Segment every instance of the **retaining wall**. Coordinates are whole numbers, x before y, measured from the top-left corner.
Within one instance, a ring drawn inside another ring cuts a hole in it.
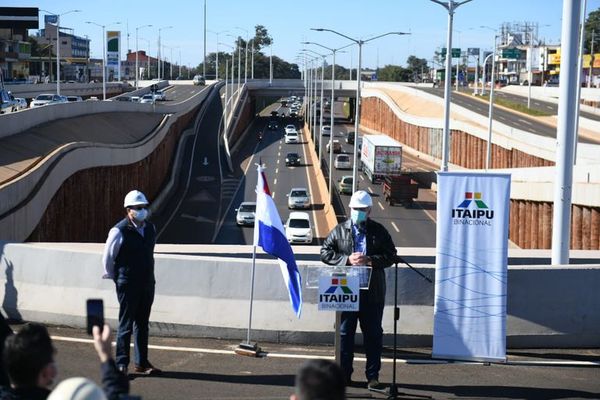
[[[212,337],[244,339],[247,327],[251,266],[251,246],[178,246],[158,245],[156,249],[156,295],[151,317],[151,333],[161,335]],[[537,266],[532,264],[548,262],[549,252],[537,253],[510,250],[509,263],[530,263],[508,267],[507,342],[510,347],[600,347],[600,297],[596,295],[600,282],[599,253],[581,252],[574,256],[578,262],[596,262],[594,266]],[[103,298],[105,306],[105,316],[112,326],[116,326],[118,307],[113,281],[100,279],[102,272],[101,260],[102,244],[64,243],[13,244],[0,242],[0,267],[4,273],[0,278],[0,293],[3,310],[9,317],[80,327],[85,326],[85,299]],[[253,340],[295,343],[333,343],[333,313],[317,311],[317,289],[302,288],[304,301],[301,319],[296,318],[291,308],[278,263],[259,253],[256,268],[255,300],[253,310]],[[399,338],[402,346],[430,346],[432,342],[434,287],[408,268],[400,267],[398,280],[400,305]],[[398,252],[423,273],[434,278],[434,249],[401,248]],[[393,340],[393,303],[394,271],[391,267],[387,272],[387,291],[383,325],[386,344]],[[309,265],[318,265],[318,246],[310,246],[296,252],[301,275],[305,281]]]

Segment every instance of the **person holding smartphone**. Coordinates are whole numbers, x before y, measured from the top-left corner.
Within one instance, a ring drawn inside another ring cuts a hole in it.
[[[147,220],[149,213],[148,209],[149,203],[144,194],[137,190],[132,190],[124,198],[125,217],[109,231],[103,254],[104,278],[111,279],[115,282],[117,295],[120,307],[116,351],[116,363],[120,371],[127,374],[130,360],[130,344],[132,333],[134,334],[134,372],[147,375],[154,374],[161,374],[161,370],[153,366],[148,359],[148,326],[155,290],[154,263],[154,249],[156,238],[156,231],[154,225]]]
[[[396,249],[390,235],[384,226],[369,218],[372,206],[372,198],[366,191],[360,190],[352,195],[349,205],[350,211],[350,219],[337,225],[329,234],[323,243],[320,252],[321,261],[329,265],[341,265],[368,266],[372,267],[368,289],[360,291],[359,312],[342,312],[340,328],[341,342],[341,366],[347,383],[350,384],[353,371],[354,341],[357,325],[359,321],[364,340],[364,344],[367,361],[365,371],[369,389],[381,389],[379,381],[379,373],[381,366],[382,342],[383,337],[382,320],[385,301],[386,283],[384,269],[392,265],[396,253]],[[361,276],[360,281],[367,280]]]

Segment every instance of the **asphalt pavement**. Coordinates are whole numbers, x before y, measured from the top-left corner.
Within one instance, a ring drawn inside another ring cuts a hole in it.
[[[600,399],[600,349],[563,350],[529,349],[509,350],[506,364],[491,364],[475,362],[452,362],[431,359],[431,348],[405,348],[399,347],[397,363],[397,388],[401,399]],[[299,367],[309,358],[333,358],[333,346],[326,344],[298,345],[294,344],[258,343],[264,352],[263,357],[255,358],[235,355],[233,350],[240,342],[231,340],[151,337],[149,356],[152,363],[165,370],[161,376],[131,375],[131,394],[141,396],[144,400],[185,399],[211,399],[215,400],[252,399],[288,399],[293,390],[294,377]],[[53,326],[50,330],[57,350],[56,357],[59,372],[58,381],[75,376],[85,376],[100,383],[99,363],[91,342],[83,330]],[[381,399],[388,398],[385,394],[367,391],[363,370],[365,363],[363,350],[359,345],[354,364],[353,384],[347,390],[348,398]],[[393,349],[385,346],[380,379],[387,389],[392,384],[393,362]]]

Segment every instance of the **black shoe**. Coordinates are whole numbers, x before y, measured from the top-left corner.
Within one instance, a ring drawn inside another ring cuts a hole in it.
[[[144,365],[135,365],[133,370],[137,373],[147,375],[158,375],[162,373],[162,370],[153,366],[150,362],[146,362],[146,364]]]
[[[380,391],[384,389],[384,385],[383,385],[379,382],[377,378],[372,378],[374,379],[370,379],[367,384],[367,388],[370,390],[376,391]]]
[[[128,376],[128,367],[125,365],[118,365],[117,368],[119,372],[126,376]]]

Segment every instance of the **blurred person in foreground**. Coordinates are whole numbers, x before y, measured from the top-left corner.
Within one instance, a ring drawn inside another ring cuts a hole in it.
[[[321,261],[329,265],[368,266],[372,268],[368,289],[360,289],[359,312],[342,312],[340,328],[341,342],[341,366],[347,384],[350,384],[353,371],[354,343],[357,324],[359,321],[367,360],[365,370],[368,389],[382,389],[378,379],[381,363],[383,332],[382,323],[386,289],[385,269],[393,264],[396,254],[396,249],[389,233],[383,226],[369,218],[372,206],[371,196],[365,191],[359,190],[353,194],[349,203],[350,219],[338,224],[329,234],[323,243],[320,253]],[[361,281],[366,281],[366,277],[361,277]]]
[[[54,357],[56,351],[47,330],[43,325],[35,323],[28,323],[17,333],[9,337],[6,341],[3,357],[3,362],[9,376],[11,385],[0,387],[0,400],[30,400],[47,399],[50,394],[58,372]],[[94,327],[94,346],[101,361],[102,377],[106,399],[117,400],[121,395],[129,393],[129,382],[126,376],[120,373],[111,357],[111,347],[110,328],[106,324],[101,332],[99,327]]]
[[[319,359],[317,360],[309,360],[300,368],[296,376],[295,385],[295,393],[290,396],[290,400],[346,400],[344,375],[340,367],[333,362],[327,360]]]

